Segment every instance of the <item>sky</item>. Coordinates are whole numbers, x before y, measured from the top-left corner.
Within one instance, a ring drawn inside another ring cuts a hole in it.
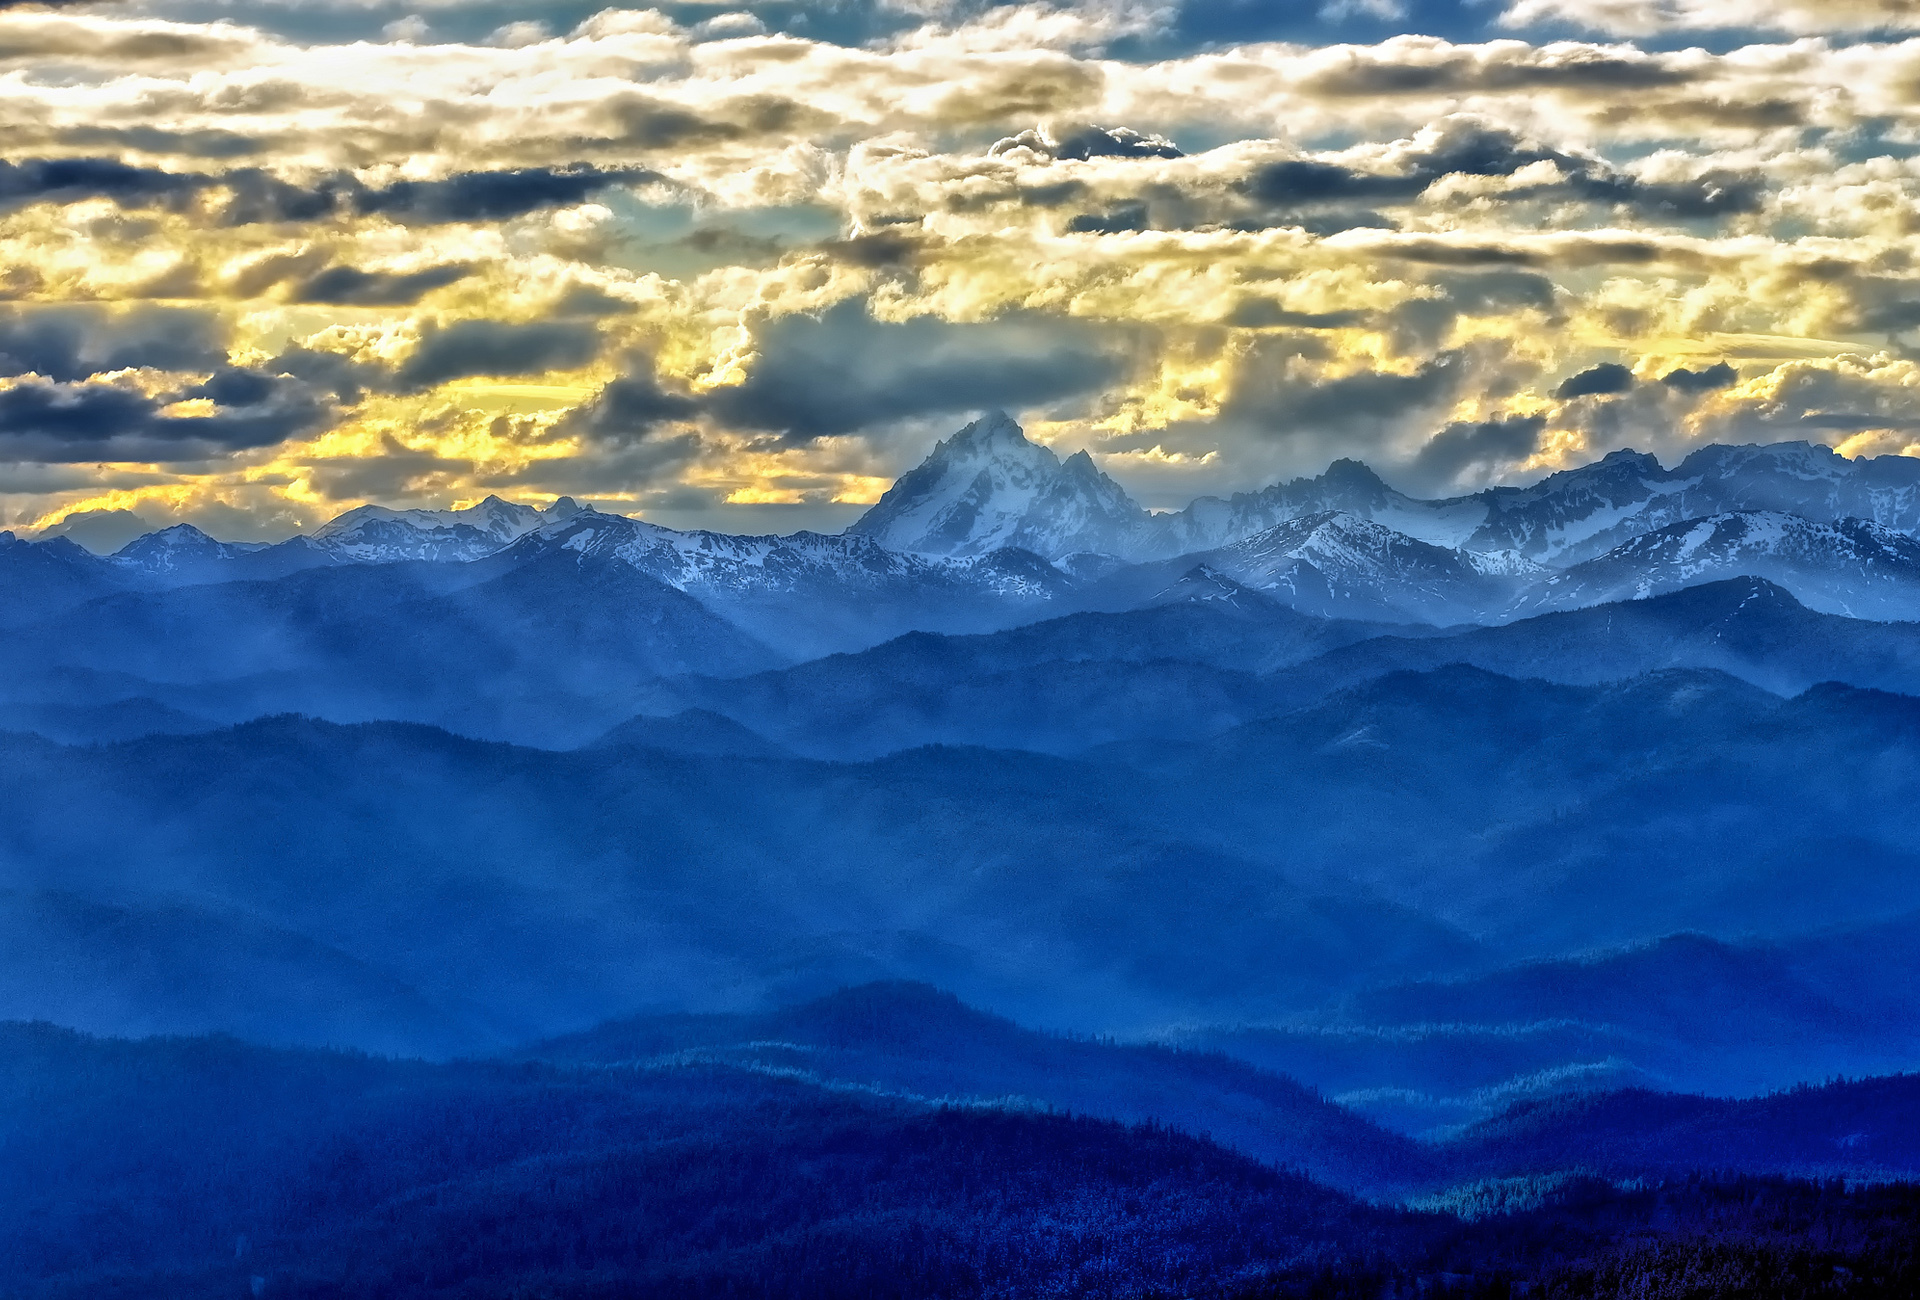
[[[1083,0],[791,0],[631,9],[528,0],[180,0],[41,5],[0,3],[0,524],[26,534],[104,510],[244,540],[288,536],[362,503],[458,507],[494,494],[539,505],[563,494],[669,525],[757,533],[840,529],[944,436],[984,408],[1004,408],[1060,453],[1083,449],[1150,508],[1260,487],[1353,456],[1420,496],[1526,481],[1628,446],[1673,460],[1705,442],[1823,441],[1850,455],[1920,454],[1920,0]]]

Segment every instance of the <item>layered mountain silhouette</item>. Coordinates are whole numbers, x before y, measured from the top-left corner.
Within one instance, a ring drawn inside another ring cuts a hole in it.
[[[1920,524],[1909,461],[1848,459],[1804,444],[1703,448],[1672,468],[1630,451],[1520,487],[1424,502],[1357,464],[1167,514],[1144,511],[1082,451],[1063,458],[994,413],[945,440],[846,533],[749,536],[672,529],[572,502],[350,511],[306,537],[232,544],[179,524],[98,556],[64,538],[0,539],[0,1018],[0,1035],[41,1079],[82,1079],[75,1103],[10,1129],[3,1203],[49,1224],[122,1178],[202,1179],[194,1124],[144,1137],[87,1109],[141,1079],[189,1096],[223,1069],[264,1089],[241,1148],[210,1147],[259,1207],[316,1168],[365,1170],[368,1213],[307,1209],[260,1221],[209,1191],[194,1219],[281,1250],[268,1274],[320,1294],[404,1235],[432,1276],[485,1223],[532,1224],[516,1285],[593,1273],[612,1234],[634,1245],[606,1285],[703,1295],[747,1265],[787,1277],[793,1240],[883,1242],[927,1263],[922,1290],[1098,1293],[1102,1266],[1067,1232],[1043,1278],[1014,1219],[1069,1213],[1196,1262],[1153,1277],[1167,1294],[1231,1294],[1306,1215],[1369,1261],[1365,1295],[1444,1292],[1430,1224],[1516,1223],[1532,1245],[1472,1238],[1480,1281],[1511,1291],[1545,1240],[1610,1251],[1621,1223],[1721,1223],[1760,1204],[1876,1225],[1903,1210],[1800,1184],[1675,1182],[1708,1167],[1741,1179],[1906,1177],[1920,1007]],[[148,1224],[115,1260],[73,1243],[31,1265],[70,1293],[233,1294],[233,1259],[208,1264],[200,1229]],[[584,1238],[539,1205],[633,1206],[629,1173],[743,1227],[735,1238],[594,1209]],[[934,1193],[959,1152],[990,1152],[951,1195]],[[1260,1204],[1238,1247],[1211,1207]],[[762,1170],[695,1186],[662,1170]],[[58,1169],[91,1123],[107,1136]],[[1305,1246],[1293,1291],[1320,1285]],[[1418,1214],[1350,1199],[1415,1198]]]

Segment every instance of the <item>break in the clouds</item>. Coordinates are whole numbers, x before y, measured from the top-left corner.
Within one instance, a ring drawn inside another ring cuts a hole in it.
[[[228,533],[279,534],[366,500],[451,505],[496,491],[536,500],[569,493],[661,518],[750,531],[841,524],[943,435],[983,406],[1009,407],[1038,437],[1092,456],[1145,501],[1164,507],[1361,457],[1402,486],[1433,494],[1528,478],[1629,445],[1672,458],[1707,440],[1815,439],[1851,453],[1920,451],[1920,16],[1907,0],[1737,6],[1713,0],[1385,0],[1317,5],[919,0],[611,9],[590,4],[150,1],[127,5],[0,6],[0,523],[32,527],[85,511],[217,522]]]

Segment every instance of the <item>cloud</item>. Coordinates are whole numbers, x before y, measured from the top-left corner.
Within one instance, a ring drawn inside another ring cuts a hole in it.
[[[1065,128],[1029,129],[995,142],[987,151],[989,157],[999,157],[1019,151],[1050,159],[1081,161],[1097,158],[1142,159],[1168,159],[1186,156],[1171,140],[1162,135],[1138,132],[1128,127],[1107,128],[1087,125]]]
[[[72,202],[89,198],[108,198],[129,206],[180,205],[202,191],[210,182],[207,177],[130,165],[112,158],[73,158],[31,159],[19,162],[0,160],[0,209],[40,202]]]
[[[910,417],[994,407],[1025,408],[1085,393],[1119,379],[1123,366],[1115,348],[1084,327],[1016,315],[985,323],[958,324],[924,316],[893,323],[873,318],[862,301],[847,301],[816,316],[798,315],[768,321],[755,332],[755,356],[743,383],[714,389],[707,395],[708,412],[729,427],[773,432],[797,442],[843,434]]]
[[[1530,415],[1491,419],[1483,422],[1454,422],[1425,442],[1402,475],[1412,490],[1439,491],[1465,483],[1471,476],[1476,487],[1502,471],[1530,459],[1539,449],[1546,422],[1544,415]]]
[[[692,396],[664,391],[650,365],[609,382],[589,401],[573,409],[557,428],[560,433],[581,436],[599,444],[631,444],[644,440],[663,424],[690,418],[698,414],[702,404]]]
[[[129,207],[181,208],[210,191],[225,197],[218,205],[221,224],[237,226],[270,222],[312,222],[350,216],[382,216],[407,224],[463,223],[508,220],[550,207],[574,205],[612,186],[666,183],[658,172],[637,168],[603,169],[585,164],[464,172],[433,180],[404,180],[373,188],[344,171],[298,184],[258,168],[241,168],[222,173],[183,172],[129,164],[116,159],[77,157],[0,161],[0,209],[41,202],[67,203],[102,197]]]
[[[471,476],[475,466],[469,458],[441,454],[433,449],[408,446],[390,434],[380,438],[378,454],[313,457],[305,467],[312,485],[321,495],[332,501],[372,500],[390,502],[429,498],[457,487]]]
[[[1767,186],[1759,173],[1715,167],[1687,176],[1651,180],[1618,168],[1601,159],[1554,148],[1529,140],[1515,130],[1472,117],[1453,117],[1431,125],[1412,138],[1381,149],[1349,151],[1344,155],[1282,159],[1254,167],[1241,183],[1240,190],[1261,206],[1290,213],[1336,206],[1407,204],[1434,195],[1448,178],[1502,179],[1511,182],[1497,190],[1467,190],[1479,202],[1557,200],[1630,208],[1647,218],[1677,220],[1714,218],[1756,212],[1763,206]],[[1359,152],[1371,166],[1350,161]]]
[[[1048,6],[969,0],[866,0],[798,12],[753,3],[756,20],[692,26],[712,12],[519,12],[434,1],[384,39],[404,10],[346,0],[222,7],[236,22],[162,22],[106,7],[0,15],[10,135],[0,182],[0,368],[44,398],[33,437],[47,454],[102,455],[81,411],[122,403],[123,440],[169,458],[142,488],[203,497],[220,474],[192,461],[308,423],[334,436],[247,455],[248,486],[220,497],[299,512],[298,492],[471,496],[482,480],[604,496],[602,482],[664,500],[878,477],[961,412],[992,402],[1030,410],[1046,432],[1139,450],[1126,466],[1177,506],[1196,482],[1231,491],[1351,453],[1435,482],[1493,481],[1618,440],[1683,444],[1718,431],[1828,436],[1909,418],[1897,365],[1868,363],[1816,401],[1817,378],[1771,379],[1782,353],[1904,352],[1920,323],[1908,246],[1920,222],[1920,165],[1901,142],[1920,130],[1920,45],[1865,39],[1564,39],[1570,15],[1675,27],[1734,12],[1731,0],[1563,3],[1556,27],[1478,39],[1501,6],[1410,0],[1398,27],[1382,6],[1246,6],[1111,0]],[[1871,0],[1788,0],[1772,13],[1865,33]],[[84,461],[0,503],[36,515],[75,478],[124,482]],[[1565,399],[1530,458],[1514,423],[1570,376]],[[1628,355],[1646,379],[1602,401],[1573,395]],[[551,396],[505,396],[473,378],[552,375]],[[483,38],[512,21],[545,21],[552,38],[490,47]],[[275,381],[271,393],[227,375],[230,357]],[[602,388],[568,414],[551,408],[582,381]]]
[[[1469,357],[1457,352],[1441,353],[1405,371],[1365,368],[1331,373],[1279,338],[1266,335],[1234,360],[1231,391],[1216,420],[1225,436],[1237,432],[1284,449],[1281,463],[1306,468],[1351,451],[1391,452],[1398,434],[1427,421],[1434,410],[1450,405],[1472,376]]]
[[[1569,42],[1540,47],[1514,42],[1459,44],[1424,36],[1403,36],[1369,47],[1341,46],[1303,56],[1299,73],[1302,90],[1337,99],[1389,96],[1454,96],[1555,91],[1591,94],[1683,86],[1699,79],[1698,69],[1631,48],[1581,45]]]
[[[1115,208],[1103,214],[1081,214],[1070,219],[1064,228],[1070,233],[1115,234],[1142,231],[1151,228],[1147,205],[1135,202]]]
[[[598,357],[603,338],[592,324],[568,321],[509,322],[469,318],[425,330],[415,350],[393,371],[392,382],[400,392],[417,391],[455,380],[483,376],[512,376],[577,369]]]
[[[1741,0],[1515,0],[1499,19],[1505,26],[1518,27],[1546,24],[1563,24],[1624,36],[1647,36],[1670,31],[1770,30],[1802,35],[1872,31],[1908,31],[1920,29],[1920,11],[1908,0],[1769,0],[1763,5]]]
[[[228,369],[215,372],[209,380],[157,398],[128,385],[103,382],[55,383],[33,378],[0,389],[0,461],[29,461],[46,463],[202,461],[316,432],[332,419],[331,408],[299,383],[256,371]],[[169,414],[176,402],[209,408],[195,414]]]
[[[429,292],[452,284],[473,274],[475,267],[469,263],[447,263],[410,272],[380,272],[340,265],[327,267],[297,284],[290,295],[290,300],[297,303],[367,306],[396,306],[416,303]]]
[[[1588,396],[1619,394],[1630,390],[1635,383],[1632,370],[1621,364],[1608,362],[1596,365],[1566,379],[1554,392],[1555,399],[1566,401]]]
[[[347,196],[348,205],[357,213],[385,215],[401,221],[442,222],[498,221],[522,216],[543,208],[577,204],[615,185],[635,186],[663,182],[665,178],[653,170],[629,167],[608,169],[577,163],[562,167],[536,167],[459,173],[442,179],[397,181],[382,188],[355,190]]]
[[[64,383],[119,370],[205,371],[226,364],[226,324],[212,309],[141,306],[118,309],[89,305],[49,305],[0,309],[0,376],[32,374]]]
[[[1686,368],[1675,369],[1662,377],[1661,382],[1671,388],[1685,393],[1702,393],[1733,386],[1739,381],[1739,374],[1729,363],[1721,362],[1697,371]]]
[[[86,16],[70,16],[46,10],[80,7],[78,0],[34,0],[32,7],[17,0],[0,0],[0,62],[20,64],[41,61],[90,64],[212,67],[239,63],[259,56],[265,43],[257,33],[227,24],[198,24],[138,20],[103,23]]]
[[[1371,313],[1353,309],[1324,312],[1307,312],[1283,308],[1270,297],[1251,297],[1240,300],[1219,322],[1232,327],[1257,329],[1280,328],[1323,330],[1352,328],[1367,323],[1371,318]]]

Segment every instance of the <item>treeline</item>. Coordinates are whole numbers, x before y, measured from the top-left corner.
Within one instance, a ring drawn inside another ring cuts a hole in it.
[[[1628,1187],[1590,1178],[1548,1179],[1458,1203],[1479,1217],[1378,1207],[1168,1128],[967,1106],[929,1107],[866,1090],[714,1064],[658,1068],[474,1062],[438,1065],[258,1048],[223,1039],[103,1041],[42,1026],[0,1026],[0,1297],[272,1297],[495,1300],[650,1297],[781,1300],[1037,1297],[1728,1296],[1871,1296],[1919,1294],[1920,1187],[1765,1179],[1680,1178]]]
[[[1850,1185],[1844,1181],[1693,1175],[1639,1187],[1621,1187],[1596,1179],[1572,1179],[1551,1204],[1436,1229],[1404,1257],[1289,1270],[1241,1292],[1243,1300],[1392,1300],[1416,1296],[1476,1300],[1572,1300],[1589,1297],[1631,1297],[1635,1300],[1809,1300],[1813,1297],[1893,1298],[1920,1295],[1920,1185]]]

